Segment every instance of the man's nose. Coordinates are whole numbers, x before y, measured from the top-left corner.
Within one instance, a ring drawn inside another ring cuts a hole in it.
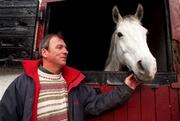
[[[69,53],[67,49],[68,48],[64,48],[64,53],[68,54]]]

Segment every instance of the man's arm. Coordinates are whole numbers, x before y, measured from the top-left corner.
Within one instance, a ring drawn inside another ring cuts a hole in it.
[[[85,109],[85,113],[95,115],[97,115],[104,111],[105,111],[118,105],[120,105],[124,103],[128,100],[135,89],[138,85],[138,84],[133,75],[129,75],[125,80],[123,84],[119,86],[117,86],[111,91],[107,93],[99,94],[97,94],[95,90],[93,88],[86,86],[84,86],[81,90],[80,88],[81,97],[83,97],[79,99],[83,99]]]

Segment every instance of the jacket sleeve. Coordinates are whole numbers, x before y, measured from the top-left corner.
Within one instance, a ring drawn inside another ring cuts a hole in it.
[[[23,119],[23,114],[24,108],[26,104],[25,101],[27,97],[27,91],[29,87],[27,87],[27,82],[26,84],[27,78],[25,76],[21,75],[12,82],[6,90],[1,100],[0,105],[0,121],[19,121]]]
[[[92,88],[87,86],[83,85],[81,92],[82,96],[81,98],[83,102],[85,109],[84,109],[86,114],[97,115],[98,115],[104,111],[105,111],[118,105],[120,105],[127,101],[130,97],[133,91],[133,90],[129,88],[126,84],[124,84],[116,87],[111,91],[110,92],[97,94],[95,90],[95,89]]]

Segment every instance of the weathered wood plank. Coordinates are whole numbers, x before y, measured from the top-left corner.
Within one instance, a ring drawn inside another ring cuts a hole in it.
[[[26,47],[28,49],[32,49],[33,43],[33,37],[23,37],[25,36],[21,37],[16,37],[10,36],[12,37],[0,37],[0,47],[2,48],[6,48],[11,47],[9,48],[16,47]]]
[[[101,121],[100,117],[94,116],[90,116],[92,117],[89,116],[87,117],[85,117],[85,121]]]
[[[14,36],[9,37],[5,36],[7,37],[0,37],[0,50],[1,54],[0,59],[1,63],[3,61],[15,61],[25,59],[31,59],[32,55],[33,43],[33,37],[28,37],[22,36],[24,37],[17,36],[19,37],[12,37]]]
[[[34,0],[24,1],[20,0],[20,1],[15,0],[17,1],[8,1],[2,0],[4,1],[0,1],[0,8],[11,8],[16,7],[14,8],[19,7],[33,7],[37,6],[37,4],[38,0]]]
[[[32,52],[34,43],[34,37],[36,21],[36,17],[38,8],[38,1],[36,0],[15,0],[11,1],[7,0],[0,1],[0,52],[1,50],[0,61],[1,63],[18,62],[23,59],[31,59],[33,54]]]
[[[9,27],[22,26],[26,26],[31,27],[29,26],[34,27],[35,25],[35,18],[30,18],[32,17],[27,18],[21,17],[15,17],[17,18],[13,17],[9,17],[7,18],[0,18],[0,28],[5,27]]]
[[[106,112],[98,117],[89,118],[85,121],[178,121],[180,120],[179,109],[177,91],[179,90],[170,88],[170,86],[162,86],[156,89],[151,89],[150,87],[146,86],[141,86],[136,90],[128,102],[127,102],[121,106],[117,107],[117,109]],[[101,120],[98,119],[101,118]]]
[[[141,100],[140,102],[141,98],[140,93],[141,90],[140,87],[136,89],[136,90],[131,97],[128,102],[128,121],[141,121],[141,102],[140,104]]]
[[[170,103],[169,94],[170,96],[168,86],[164,87],[162,86],[158,88],[155,92],[156,98],[155,96],[156,100],[155,98],[156,106],[156,117],[157,121],[171,121],[171,113],[169,105]]]
[[[178,40],[173,39],[172,43],[173,47],[173,68],[174,70],[177,74],[177,82],[172,84],[172,87],[175,88],[180,89],[180,42],[178,42]],[[179,94],[179,102],[180,100],[180,92]],[[179,103],[180,105],[180,102]]]
[[[180,109],[179,111],[180,106],[179,108],[180,105],[178,101],[178,89],[174,89],[170,88],[170,105],[169,105],[171,112],[171,121],[180,121]]]
[[[154,116],[156,116],[155,103],[155,89],[153,89],[147,86],[141,86],[141,117],[142,121],[156,121],[156,117]]]
[[[16,36],[20,35],[25,36],[29,35],[27,36],[33,36],[34,34],[34,27],[28,27],[18,26],[16,27],[6,27],[0,28],[0,37],[7,36],[11,36],[9,35],[14,36],[15,35]]]
[[[19,42],[17,41],[22,42],[24,41],[25,42],[29,42],[34,38],[32,37],[16,37],[10,36],[12,37],[0,37],[0,41],[7,42]]]
[[[33,7],[29,8],[0,8],[0,16],[3,17],[36,17],[37,7]]]
[[[114,111],[112,110],[109,111],[104,113],[101,117],[101,121],[114,121]]]
[[[172,42],[173,52],[173,59],[174,63],[173,64],[174,70],[178,73],[180,73],[180,42],[178,42],[178,40],[174,40],[174,38]],[[179,40],[179,41],[180,41],[180,40]]]
[[[178,0],[169,0],[170,12],[171,23],[172,33],[173,37],[171,38],[179,42],[180,44],[180,20],[179,22],[180,18],[180,1]]]
[[[128,106],[126,105],[128,104],[126,101],[126,103],[118,107],[119,108],[115,110],[114,115],[114,121],[128,121],[128,112],[127,114],[128,110]]]
[[[10,48],[8,49],[0,49],[1,53],[0,61],[4,61],[2,62],[9,61],[15,61],[13,62],[19,61],[25,59],[31,59],[32,55],[30,54],[33,54],[29,51],[25,49],[27,48],[20,49],[16,48],[12,49]]]
[[[169,0],[170,12],[171,23],[172,33],[173,37],[172,38],[173,41],[172,42],[173,58],[173,67],[176,72],[177,72],[177,82],[172,85],[173,88],[177,88],[180,89],[180,20],[179,22],[180,18],[180,0]],[[180,103],[180,91],[178,96],[179,98],[179,105]]]

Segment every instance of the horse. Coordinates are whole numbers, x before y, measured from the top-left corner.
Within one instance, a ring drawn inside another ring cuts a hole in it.
[[[113,20],[116,25],[116,27],[111,37],[111,39],[109,51],[107,59],[105,64],[105,68],[104,71],[122,71],[122,69],[125,65],[130,71],[132,71],[139,80],[146,81],[152,81],[154,78],[157,71],[157,66],[155,57],[153,56],[148,47],[147,42],[147,36],[148,30],[142,25],[141,21],[143,17],[144,9],[143,11],[143,6],[139,3],[137,7],[136,12],[134,15],[130,15],[130,14],[123,17],[120,14],[118,9],[116,5],[113,7],[112,12],[112,16]]]

